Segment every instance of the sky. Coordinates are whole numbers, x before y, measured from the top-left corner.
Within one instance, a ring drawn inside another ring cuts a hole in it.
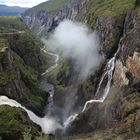
[[[0,0],[0,4],[2,4],[10,6],[14,6],[27,7],[32,7],[39,4],[40,3],[45,2],[43,1],[48,1],[46,0]]]

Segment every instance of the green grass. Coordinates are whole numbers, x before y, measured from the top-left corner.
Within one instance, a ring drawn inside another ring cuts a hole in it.
[[[18,138],[22,136],[22,134],[26,128],[31,129],[31,134],[34,136],[38,135],[39,128],[30,121],[25,112],[24,113],[21,109],[17,108],[13,108],[8,106],[0,106],[0,135],[1,137],[6,139],[7,138],[12,138],[10,139],[15,138],[15,140],[18,136]]]
[[[44,10],[48,12],[52,12],[57,10],[63,5],[65,1],[68,1],[66,0],[52,0],[42,3],[41,4],[34,7],[28,10],[27,9],[27,13],[26,11],[25,14],[34,15],[38,12]]]
[[[86,16],[87,16],[88,23],[93,26],[94,26],[96,21],[98,17],[115,17],[120,18],[126,14],[126,12],[134,8],[135,6],[135,1],[133,0],[90,0],[88,9],[87,10]]]
[[[13,80],[14,80],[15,76],[15,75],[10,72],[0,72],[0,87],[3,87],[4,86]]]
[[[0,38],[0,48],[8,47],[9,46],[8,41],[8,40],[4,38]]]
[[[26,25],[22,23],[20,18],[15,16],[10,16],[12,17],[8,16],[10,17],[2,16],[0,18],[0,34],[2,32],[6,32],[13,31],[13,32],[17,30],[27,30],[27,29]]]

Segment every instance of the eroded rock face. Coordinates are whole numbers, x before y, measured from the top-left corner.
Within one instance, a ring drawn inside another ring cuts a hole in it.
[[[128,68],[128,72],[129,70],[131,74],[132,73],[133,78],[136,79],[140,79],[140,53],[136,52],[134,52],[133,57],[130,57],[130,55],[126,61],[126,65]]]
[[[119,60],[116,61],[116,66],[113,79],[114,79],[114,85],[117,86],[124,86],[129,84],[129,82],[132,83],[132,82],[138,80],[136,79],[140,79],[140,53],[136,52],[135,51],[132,57],[128,56],[128,59],[126,61],[126,65],[122,65],[124,64]]]
[[[85,113],[80,114],[78,118],[73,123],[69,131],[70,134],[74,133],[78,133],[89,132],[98,130],[100,131],[102,130],[117,134],[117,136],[123,136],[123,139],[127,139],[130,137],[132,138],[137,136],[137,135],[140,131],[139,126],[140,128],[140,121],[138,121],[139,117],[140,105],[140,100],[139,96],[140,92],[139,88],[140,84],[140,40],[139,42],[140,34],[140,16],[139,11],[132,11],[126,15],[124,26],[123,31],[124,29],[124,33],[123,38],[119,38],[120,42],[119,47],[120,45],[120,49],[117,55],[116,60],[114,72],[112,85],[108,96],[106,100],[102,103],[96,104],[98,103],[94,103],[90,105],[89,106]],[[104,33],[103,32],[105,26],[106,26],[107,29],[107,25],[102,25],[104,26],[99,25],[100,32]],[[111,27],[109,24],[109,28]],[[86,121],[86,126],[85,124]]]
[[[125,85],[131,84],[140,79],[140,49],[139,40],[140,36],[139,31],[140,33],[140,27],[139,23],[140,17],[138,12],[132,12],[127,14],[125,24],[125,34],[122,40],[121,45],[120,51],[117,58],[115,69],[114,76],[113,80],[115,85],[117,86],[121,86],[121,87]]]
[[[78,17],[76,16],[82,12],[85,12],[85,8],[86,6],[87,0],[68,0],[67,2],[63,2],[65,3],[56,11],[51,11],[51,12],[43,10],[38,11],[35,15],[28,15],[28,12],[27,12],[23,15],[23,19],[24,21],[28,26],[35,34],[39,35],[43,32],[49,32],[53,30],[62,20],[67,19],[74,20]]]
[[[95,28],[97,31],[98,35],[99,35],[102,48],[101,47],[101,52],[105,57],[106,58],[111,58],[114,54],[116,51],[118,47],[119,40],[122,34],[123,30],[123,18],[119,20],[115,18],[111,17],[105,18],[107,17],[99,17],[96,22]]]

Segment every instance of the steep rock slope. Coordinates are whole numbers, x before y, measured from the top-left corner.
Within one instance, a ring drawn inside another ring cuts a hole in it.
[[[31,138],[34,138],[39,135],[40,128],[38,126],[31,122],[26,113],[22,110],[18,108],[14,108],[7,106],[1,106],[0,109],[0,127],[1,125],[0,130],[0,138],[4,140],[9,140],[7,139],[16,140],[20,140],[18,139],[22,138],[26,136],[23,136],[28,134],[28,128],[30,132],[30,135],[34,136]]]
[[[38,35],[43,36],[47,34],[47,32],[49,32],[53,30],[59,23],[61,21],[64,19],[69,19],[73,20],[76,19],[77,15],[81,14],[83,12],[84,14],[86,3],[88,2],[85,0],[62,0],[58,1],[56,0],[52,0],[41,4],[26,11],[22,16],[24,21],[32,31]],[[77,17],[80,18],[80,17],[81,16]]]
[[[43,90],[39,83],[38,78],[39,74],[37,69],[43,65],[43,57],[41,60],[41,54],[39,46],[39,44],[31,34],[26,28],[26,26],[18,19],[20,18],[12,17],[1,17],[0,20],[1,27],[0,34],[0,95],[5,95],[20,102],[23,105],[30,109],[35,111],[38,114],[42,115],[42,112],[45,105],[48,97],[50,95],[45,91]]]
[[[89,105],[87,111],[79,116],[72,125],[70,129],[71,129],[71,133],[95,132],[88,135],[87,139],[93,138],[94,139],[107,139],[105,138],[116,139],[129,139],[131,138],[136,139],[139,137],[140,117],[140,98],[139,96],[140,92],[139,88],[140,84],[140,71],[139,73],[140,68],[139,66],[140,62],[140,58],[139,51],[140,53],[139,38],[139,26],[140,28],[139,20],[139,16],[140,12],[139,9],[139,5],[136,1],[135,9],[128,12],[126,14],[123,18],[124,21],[122,27],[123,30],[122,35],[119,39],[120,40],[117,45],[119,49],[116,60],[115,67],[112,84],[109,94],[108,98],[102,103],[96,103]],[[99,21],[98,17],[95,27],[101,27],[97,28],[98,32],[103,36],[107,38],[106,33],[103,29],[106,27],[106,30],[110,30],[110,26],[103,21],[102,26]],[[115,30],[113,26],[110,31]],[[101,43],[105,44],[106,39]],[[114,18],[109,15],[110,19]],[[86,125],[82,122],[87,122]],[[76,139],[75,137],[71,139]],[[108,18],[105,19],[108,20]],[[103,137],[104,134],[104,138]]]

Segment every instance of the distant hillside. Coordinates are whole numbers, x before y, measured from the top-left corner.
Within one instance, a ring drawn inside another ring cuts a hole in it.
[[[29,8],[25,8],[14,6],[12,6],[0,5],[0,16],[15,16],[24,12]]]

